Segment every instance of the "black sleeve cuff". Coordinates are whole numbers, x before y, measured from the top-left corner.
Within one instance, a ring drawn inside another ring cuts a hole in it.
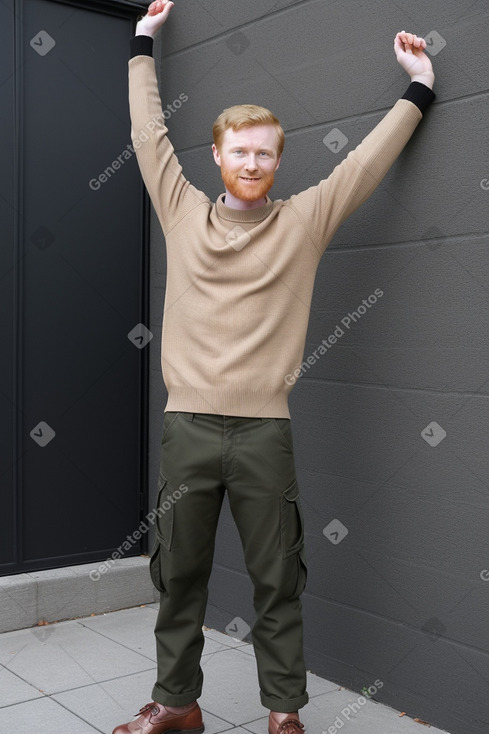
[[[137,35],[132,38],[130,44],[131,58],[140,55],[153,56],[153,44],[154,40],[152,37],[143,35]]]
[[[422,113],[423,113],[434,100],[436,95],[428,86],[418,81],[413,81],[409,86],[404,94],[401,98],[406,99],[416,104]]]

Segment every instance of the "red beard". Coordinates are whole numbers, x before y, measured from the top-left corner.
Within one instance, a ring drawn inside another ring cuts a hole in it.
[[[264,197],[272,187],[274,182],[274,172],[270,174],[255,174],[255,176],[261,175],[259,180],[253,183],[246,183],[241,180],[238,173],[231,171],[221,162],[221,176],[227,190],[236,198],[246,201],[256,201]]]

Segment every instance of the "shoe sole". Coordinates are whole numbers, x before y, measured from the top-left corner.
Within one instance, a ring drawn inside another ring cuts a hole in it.
[[[173,729],[169,730],[164,734],[203,734],[205,728],[204,724],[200,727],[189,730],[189,729],[184,730],[180,729]]]

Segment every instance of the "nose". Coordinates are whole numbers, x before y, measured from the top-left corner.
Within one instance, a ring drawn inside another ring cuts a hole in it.
[[[245,169],[251,171],[253,171],[257,169],[256,158],[254,153],[250,153],[248,157],[245,165]]]

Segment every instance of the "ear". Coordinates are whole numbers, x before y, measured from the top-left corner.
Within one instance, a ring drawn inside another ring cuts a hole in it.
[[[279,168],[282,156],[282,154],[281,154],[278,159],[276,166],[275,171]]]
[[[221,157],[219,152],[215,144],[212,144],[212,150],[214,158],[215,161],[218,166],[221,166]]]

